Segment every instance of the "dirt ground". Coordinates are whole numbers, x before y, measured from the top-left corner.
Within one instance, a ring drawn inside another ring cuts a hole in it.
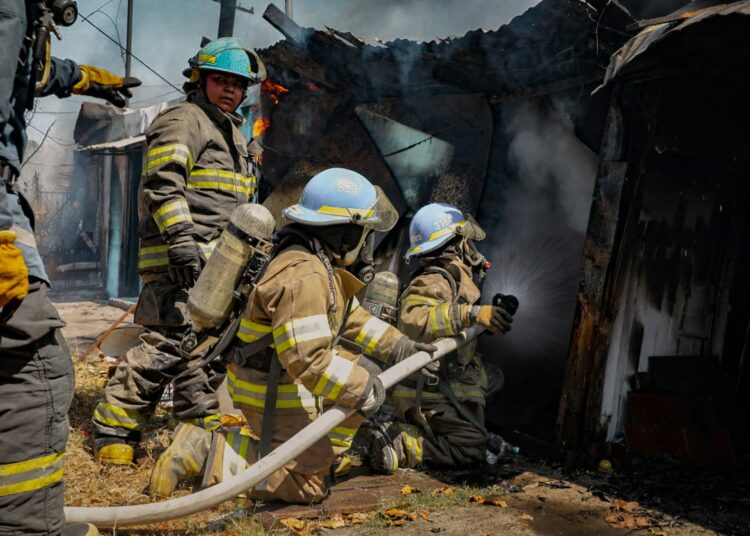
[[[729,470],[675,466],[668,463],[637,462],[611,472],[585,471],[563,475],[559,466],[518,456],[465,471],[437,472],[402,471],[391,477],[373,477],[355,452],[355,470],[335,486],[332,496],[319,506],[297,507],[251,504],[240,498],[193,517],[137,529],[105,529],[104,534],[174,535],[331,534],[343,536],[364,534],[529,535],[638,535],[665,536],[733,535],[750,534],[750,474],[747,461]],[[74,355],[77,378],[76,396],[71,411],[71,439],[68,447],[66,505],[77,506],[140,504],[149,500],[146,492],[151,468],[169,440],[170,424],[168,408],[161,408],[147,429],[139,457],[141,464],[125,467],[103,467],[93,460],[90,417],[105,383],[107,366],[96,351],[84,360],[76,358],[111,322],[122,315],[122,310],[93,302],[67,302],[56,304],[68,325],[63,331]],[[190,492],[186,487],[177,493],[182,496]]]

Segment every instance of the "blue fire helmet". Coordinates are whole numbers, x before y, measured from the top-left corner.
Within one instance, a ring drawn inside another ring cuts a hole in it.
[[[266,70],[263,63],[255,51],[245,45],[238,39],[231,37],[224,37],[213,40],[201,48],[197,55],[189,60],[189,67],[183,71],[183,75],[189,78],[191,82],[197,82],[201,71],[215,71],[233,74],[246,80],[252,84],[259,83],[266,79]]]
[[[283,210],[283,216],[290,221],[313,226],[327,226],[340,224],[353,223],[378,231],[389,231],[398,220],[398,213],[380,188],[372,184],[361,174],[344,168],[330,168],[315,175],[304,187],[299,202]]]
[[[420,208],[414,216],[410,225],[410,247],[405,255],[406,259],[432,252],[444,245],[453,238],[459,235],[469,239],[480,241],[484,239],[486,234],[470,215],[466,217],[460,210],[451,205],[443,203],[433,203]]]

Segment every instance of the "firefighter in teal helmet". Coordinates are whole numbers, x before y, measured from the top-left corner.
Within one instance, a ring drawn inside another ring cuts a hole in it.
[[[378,473],[391,474],[398,468],[412,468],[424,463],[445,467],[469,466],[484,461],[489,436],[484,426],[484,403],[502,387],[502,374],[500,370],[485,363],[475,351],[477,341],[472,341],[446,357],[441,363],[439,374],[425,383],[420,376],[407,378],[393,389],[392,398],[400,421],[383,424],[373,431],[369,450],[371,466]],[[421,208],[415,215],[410,226],[410,247],[406,254],[407,262],[418,258],[419,266],[401,297],[398,327],[404,334],[415,340],[428,343],[442,337],[451,337],[471,326],[481,325],[493,334],[508,332],[512,319],[511,313],[501,307],[479,304],[481,292],[474,280],[487,268],[487,261],[476,248],[475,242],[485,239],[485,233],[474,220],[452,206],[444,203],[433,203]]]
[[[265,68],[256,53],[234,38],[220,38],[205,45],[190,61],[184,73],[189,80],[185,86],[187,100],[167,110],[153,121],[146,135],[148,145],[139,194],[139,249],[138,268],[144,280],[134,319],[147,328],[136,347],[131,349],[106,386],[104,398],[96,407],[93,418],[96,431],[96,458],[103,463],[126,464],[133,462],[134,449],[148,420],[167,385],[185,369],[187,363],[177,348],[187,327],[186,308],[187,295],[234,208],[255,198],[256,178],[248,159],[247,142],[239,131],[243,120],[234,112],[244,98],[248,85],[261,82],[265,77]],[[204,430],[210,430],[220,425],[219,406],[215,391],[224,378],[225,370],[220,364],[212,364],[174,380],[173,416],[180,422],[189,422]]]

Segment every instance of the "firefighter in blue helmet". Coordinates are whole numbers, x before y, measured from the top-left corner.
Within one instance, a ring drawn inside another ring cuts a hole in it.
[[[484,408],[486,400],[502,388],[502,373],[496,368],[486,364],[475,350],[477,341],[471,341],[442,360],[439,374],[430,381],[424,382],[418,376],[406,379],[393,389],[392,400],[401,420],[380,426],[373,431],[370,452],[371,466],[377,473],[391,474],[398,468],[412,468],[424,463],[446,467],[468,466],[484,460],[489,437],[484,426]],[[418,259],[419,265],[401,299],[398,327],[405,334],[415,340],[428,343],[442,337],[450,337],[471,326],[483,326],[492,334],[508,332],[512,315],[502,307],[478,304],[482,294],[474,281],[474,275],[483,270],[486,260],[476,249],[474,242],[483,240],[486,234],[473,220],[451,205],[435,202],[422,208],[415,214],[410,227],[410,246],[406,255],[407,261]]]
[[[187,361],[179,351],[179,343],[187,327],[186,310],[187,296],[235,207],[254,199],[256,183],[254,170],[248,156],[247,143],[239,130],[243,120],[234,112],[244,98],[248,85],[261,82],[265,77],[265,69],[257,54],[235,38],[220,38],[208,43],[192,58],[183,74],[189,79],[186,86],[187,101],[165,111],[153,121],[146,134],[148,146],[139,195],[139,271],[144,283],[135,313],[136,322],[148,328],[115,371],[94,414],[96,459],[105,464],[128,464],[133,462],[134,448],[141,439],[141,433],[168,384],[185,370]],[[219,405],[216,390],[223,380],[226,368],[218,362],[179,377],[174,385],[173,414],[180,423],[190,423],[204,431],[212,430],[220,425]],[[175,434],[176,448],[183,442],[184,433]]]
[[[370,315],[353,296],[364,286],[349,270],[376,231],[390,231],[399,216],[382,190],[351,169],[331,168],[316,175],[306,184],[298,203],[282,211],[288,223],[277,235],[279,249],[260,278],[245,309],[234,343],[225,356],[228,360],[228,388],[235,403],[242,410],[253,433],[260,435],[260,441],[253,440],[248,432],[222,431],[203,437],[183,425],[178,432],[191,439],[183,444],[188,448],[174,449],[168,465],[160,460],[151,476],[151,493],[165,497],[173,492],[177,482],[204,472],[203,482],[206,486],[232,476],[282,444],[335,403],[359,410],[253,489],[247,492],[250,498],[308,504],[325,499],[331,486],[331,471],[337,457],[348,449],[364,417],[374,414],[386,398],[384,387],[365,359],[339,345],[340,338],[358,342],[365,353],[389,366],[420,350],[434,351],[433,345],[414,342],[389,324]]]
[[[27,138],[25,113],[33,107],[34,97],[52,95],[63,98],[73,93],[103,98],[118,106],[123,106],[131,88],[141,84],[136,78],[123,78],[98,68],[52,57],[49,35],[53,22],[62,25],[73,24],[76,14],[74,1],[58,14],[59,4],[40,1],[0,0],[0,417],[0,534],[81,535],[98,533],[93,525],[79,524],[64,526],[63,505],[64,486],[63,479],[64,452],[69,428],[67,415],[73,395],[73,370],[70,354],[59,330],[64,324],[47,297],[49,280],[36,247],[33,231],[33,212],[17,189]]]

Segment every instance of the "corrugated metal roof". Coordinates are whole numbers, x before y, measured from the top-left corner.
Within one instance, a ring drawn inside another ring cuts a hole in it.
[[[750,0],[743,0],[733,3],[725,3],[695,10],[680,10],[675,20],[655,24],[647,27],[629,41],[612,56],[601,88],[622,73],[623,69],[652,48],[655,44],[665,40],[668,36],[705,21],[719,16],[750,15]]]
[[[126,138],[114,141],[91,145],[78,149],[82,152],[92,152],[105,150],[120,149],[136,144],[145,143],[146,139],[145,135],[140,135],[138,136]]]

